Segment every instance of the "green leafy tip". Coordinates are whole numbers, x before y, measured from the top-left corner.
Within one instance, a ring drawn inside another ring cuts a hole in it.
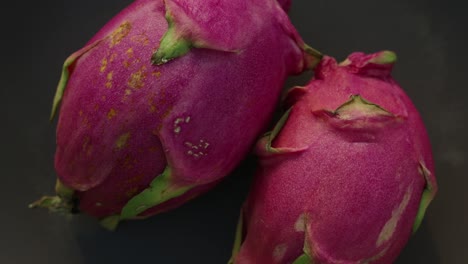
[[[387,64],[394,64],[397,60],[397,56],[394,52],[390,51],[383,51],[379,53],[378,54],[378,55],[370,60],[368,61],[371,63],[384,65]]]
[[[59,106],[62,100],[63,95],[69,79],[70,77],[70,72],[69,67],[75,63],[77,59],[103,41],[102,39],[88,45],[69,56],[64,63],[62,70],[61,77],[56,90],[53,101],[52,109],[50,117],[50,121],[52,121],[56,114]]]
[[[296,224],[303,225],[300,229],[304,229],[304,237],[303,254],[298,257],[292,264],[314,264],[315,262],[313,256],[311,252],[312,246],[311,244],[312,240],[307,226],[310,221],[310,215],[304,212],[300,217],[301,221]]]
[[[292,264],[311,264],[313,263],[311,258],[306,254],[305,253],[303,254],[296,259]]]
[[[57,179],[55,187],[56,196],[45,196],[34,202],[29,204],[29,208],[44,208],[49,209],[49,211],[65,215],[73,213],[75,211],[74,190],[64,185]]]
[[[117,227],[119,223],[120,219],[120,216],[118,215],[114,215],[107,217],[101,220],[100,222],[101,226],[110,231],[114,231]]]
[[[257,143],[256,154],[263,157],[269,157],[281,155],[285,154],[298,153],[308,149],[308,146],[288,147],[272,147],[273,142],[280,132],[288,120],[290,114],[293,108],[289,108],[283,115],[277,123],[271,132],[267,132]]]
[[[412,230],[413,234],[418,230],[422,222],[425,215],[425,213],[430,203],[433,199],[436,191],[432,183],[430,178],[431,172],[420,162],[419,172],[421,173],[424,178],[426,182],[425,188],[423,191],[419,207]]]
[[[234,244],[232,251],[232,255],[229,261],[228,260],[228,264],[234,264],[235,258],[240,250],[243,238],[242,239],[243,225],[243,216],[242,209],[241,211],[237,225]]]
[[[371,116],[394,116],[390,112],[378,105],[370,102],[365,99],[359,95],[351,95],[349,100],[337,108],[332,114],[338,114],[343,119],[350,119],[362,116],[362,115]]]
[[[71,188],[64,185],[61,181],[57,179],[56,181],[55,190],[56,194],[61,197],[69,200],[73,199],[73,197],[75,190]]]
[[[158,49],[153,55],[151,59],[152,63],[156,65],[161,65],[166,63],[174,59],[182,56],[189,52],[192,47],[192,42],[187,40],[178,33],[174,24],[169,14],[166,17],[168,24],[168,29],[162,38]]]
[[[306,44],[304,44],[303,49],[305,51],[306,57],[307,68],[312,69],[313,69],[316,67],[323,57],[323,54],[321,53],[317,50],[311,47]]]
[[[29,203],[29,208],[44,208],[49,209],[49,211],[62,214],[66,214],[71,213],[73,207],[72,204],[65,200],[64,200],[58,196],[45,196],[40,199],[30,204]]]
[[[287,121],[292,108],[291,108],[286,111],[277,123],[269,135],[269,138],[266,147],[267,152],[273,153],[277,153],[281,152],[280,150],[273,147],[272,146],[273,141],[281,131],[283,127]]]
[[[176,186],[173,182],[171,169],[168,165],[163,173],[154,178],[149,187],[129,200],[122,210],[120,215],[112,215],[101,220],[101,225],[107,229],[114,230],[117,226],[120,220],[135,219],[138,215],[151,208],[185,193],[194,187],[192,186]]]
[[[56,114],[62,99],[64,91],[68,82],[69,76],[70,78],[70,73],[68,68],[73,64],[76,59],[74,56],[70,56],[65,62],[62,69],[61,77],[54,96],[51,114],[49,118],[51,122],[52,121]]]
[[[192,188],[192,186],[185,186],[179,187],[174,185],[172,181],[172,177],[171,168],[168,166],[161,175],[157,176],[151,183],[149,187],[134,197],[126,204],[122,210],[121,215],[121,219],[129,219],[133,218],[150,208],[160,204],[171,199],[179,196],[183,194]]]

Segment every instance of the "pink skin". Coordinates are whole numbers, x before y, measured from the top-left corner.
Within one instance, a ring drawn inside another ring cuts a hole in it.
[[[309,66],[302,49],[303,43],[276,1],[266,0],[193,1],[181,0],[140,0],[133,3],[114,18],[81,50],[73,55],[79,58],[69,67],[71,74],[63,96],[57,130],[56,171],[61,182],[76,191],[81,211],[100,218],[119,213],[124,205],[134,196],[142,191],[168,166],[172,168],[171,183],[176,186],[196,186],[186,193],[140,214],[145,217],[177,206],[210,188],[233,169],[243,158],[270,119],[285,78],[290,74],[297,74]],[[193,48],[186,54],[160,66],[152,65],[150,60],[168,27],[165,17],[166,10],[170,13],[181,35],[189,33],[187,37],[201,48]]]
[[[390,75],[392,64],[377,64],[370,61],[384,53],[371,54],[353,53],[343,65],[339,66],[333,58],[325,57],[316,70],[316,77],[305,87],[297,87],[290,91],[288,100],[292,107],[286,122],[272,142],[273,149],[269,151],[265,148],[268,137],[259,141],[257,150],[261,157],[261,166],[258,171],[254,185],[243,209],[244,217],[244,241],[235,260],[237,264],[270,263],[291,263],[306,251],[316,264],[321,263],[393,263],[410,236],[426,183],[421,165],[425,166],[429,184],[433,187],[431,199],[437,190],[429,140],[419,114],[409,99]],[[371,113],[359,108],[341,107],[354,94],[386,110],[372,108]]]

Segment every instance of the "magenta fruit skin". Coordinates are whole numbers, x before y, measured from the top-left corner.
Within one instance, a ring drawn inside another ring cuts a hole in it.
[[[234,251],[233,263],[242,264],[265,263],[325,263],[329,264],[354,263],[393,263],[413,232],[418,228],[425,210],[437,191],[437,184],[434,175],[434,166],[429,139],[420,116],[409,98],[390,75],[396,56],[393,52],[384,51],[375,54],[353,53],[340,65],[332,57],[324,57],[315,71],[315,77],[306,87],[296,87],[291,89],[285,102],[292,107],[271,133],[258,142],[256,150],[260,158],[260,165],[252,189],[243,207],[237,247]]]
[[[246,155],[271,118],[285,79],[288,75],[297,74],[313,66],[314,59],[305,52],[306,46],[298,35],[281,6],[274,0],[208,0],[200,1],[178,0],[137,0],[112,19],[92,38],[84,48],[71,55],[66,62],[54,105],[54,113],[60,102],[60,114],[58,120],[55,165],[60,187],[73,191],[73,200],[78,200],[79,210],[99,218],[119,216],[128,204],[128,209],[119,220],[146,217],[178,206],[212,187],[230,172]],[[49,200],[38,206],[49,207]]]

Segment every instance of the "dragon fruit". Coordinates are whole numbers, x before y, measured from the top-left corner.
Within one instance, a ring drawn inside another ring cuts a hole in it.
[[[134,2],[103,27],[86,45],[66,60],[53,104],[52,117],[61,105],[57,129],[57,143],[55,166],[58,177],[56,188],[57,196],[44,197],[30,207],[46,207],[54,211],[69,212],[77,209],[100,219],[105,227],[113,230],[121,220],[144,218],[176,207],[214,186],[242,160],[266,125],[275,107],[285,78],[290,74],[297,74],[315,65],[321,55],[303,43],[279,3],[274,0],[206,0],[202,1],[180,0],[139,0]]]
[[[420,116],[411,101],[390,75],[396,56],[393,52],[385,51],[373,54],[354,53],[339,65],[332,57],[325,57],[315,71],[315,77],[306,87],[296,87],[290,90],[285,102],[290,108],[273,130],[259,141],[256,150],[260,157],[260,167],[250,194],[243,207],[231,263],[243,264],[260,263],[347,263],[392,263],[399,254],[412,233],[418,228],[428,205],[437,191],[433,162],[429,140]]]

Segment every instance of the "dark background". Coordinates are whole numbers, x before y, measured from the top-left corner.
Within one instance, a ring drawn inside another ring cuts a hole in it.
[[[67,56],[82,46],[107,20],[132,1],[128,0],[28,1],[2,3],[1,96],[1,110],[7,122],[2,122],[1,136],[0,249],[0,263],[71,263],[226,263],[230,255],[239,208],[247,192],[255,163],[248,160],[216,189],[176,210],[143,221],[127,222],[121,225],[117,232],[111,233],[100,228],[95,220],[82,215],[68,219],[39,210],[28,210],[27,204],[45,193],[52,193],[55,179],[53,164],[55,123],[48,122],[52,99],[59,77],[62,64]],[[468,263],[468,193],[467,189],[468,179],[467,79],[468,71],[466,49],[468,42],[466,10],[458,1],[355,1],[295,0],[290,16],[307,43],[324,52],[342,60],[352,51],[374,52],[383,49],[395,50],[400,57],[393,74],[412,99],[422,114],[432,141],[440,190],[435,200],[428,209],[427,216],[421,228],[402,253],[397,263],[454,264]],[[308,75],[291,79],[287,86],[306,83]]]

